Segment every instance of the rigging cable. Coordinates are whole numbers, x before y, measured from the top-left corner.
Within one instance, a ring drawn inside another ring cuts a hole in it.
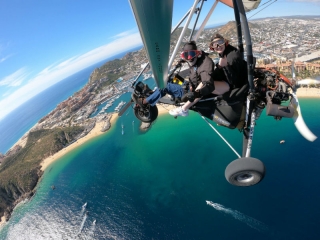
[[[199,114],[202,118],[203,119],[204,119],[211,128],[218,134],[221,138],[231,149],[237,156],[238,158],[242,158],[241,157],[237,152],[228,142],[215,128],[206,118],[199,113]]]
[[[260,6],[256,9],[255,10],[259,9],[259,8],[268,3],[271,2],[269,5],[266,6],[254,14],[247,18],[248,20],[257,14],[271,5],[277,1],[277,0],[270,0],[266,2]],[[237,27],[241,25],[241,23],[237,26]],[[270,1],[274,1],[272,2]]]
[[[263,8],[254,14],[249,17],[248,20],[257,14],[271,5],[277,1],[278,0],[275,0],[268,5]],[[262,6],[271,1],[271,0],[267,2],[262,5],[260,6]]]

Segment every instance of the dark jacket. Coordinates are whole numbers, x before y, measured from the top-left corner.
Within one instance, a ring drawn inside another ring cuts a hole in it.
[[[195,65],[191,67],[190,68],[190,73],[189,77],[190,81],[194,88],[198,86],[201,81],[204,85],[208,85],[212,87],[212,92],[214,89],[214,80],[213,78],[214,64],[212,60],[208,55],[208,54],[202,51],[201,57],[199,57]]]
[[[247,65],[246,61],[242,59],[241,54],[238,50],[238,49],[230,45],[227,45],[224,52],[223,51],[223,56],[219,56],[222,57],[226,56],[227,58],[227,66],[220,68],[216,68],[216,72],[214,74],[214,78],[217,80],[221,79],[222,80],[226,80],[232,88],[240,88],[244,85],[248,83],[247,66]]]

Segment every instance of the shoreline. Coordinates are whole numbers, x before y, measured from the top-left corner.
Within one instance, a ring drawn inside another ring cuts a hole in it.
[[[298,88],[296,92],[297,97],[300,98],[320,98],[320,88]],[[166,104],[157,104],[158,108],[158,114],[161,115],[165,113],[168,113],[171,109],[177,107],[172,105]],[[15,147],[15,146],[19,145],[22,147],[24,147],[27,141],[27,136],[30,131],[34,128],[34,126],[31,128],[7,151],[9,151]],[[116,113],[113,113],[111,119],[110,118],[110,123],[114,123],[117,117],[116,118]],[[96,127],[98,126],[96,126],[84,137],[80,139],[82,139],[89,135],[93,131],[97,132]],[[100,125],[104,122],[99,122],[95,125],[101,124]],[[73,145],[72,143],[70,146]],[[59,152],[62,151],[61,149]],[[102,131],[101,134],[103,133]]]
[[[320,88],[298,88],[296,92],[297,97],[300,98],[320,98]]]
[[[41,169],[43,172],[53,163],[58,160],[66,154],[75,149],[79,147],[85,143],[89,140],[101,135],[109,131],[114,123],[116,122],[118,118],[117,113],[113,113],[110,119],[110,128],[106,131],[101,131],[105,125],[105,121],[101,121],[96,123],[95,127],[86,135],[75,142],[64,148],[59,151],[53,155],[49,156],[40,163]],[[299,88],[296,93],[299,98],[320,98],[320,89],[316,88]],[[166,104],[157,104],[158,110],[158,115],[168,114],[169,110],[177,106]],[[21,137],[10,149],[17,145],[24,147],[27,141],[27,134],[32,128]],[[0,217],[0,229],[7,222],[5,216]]]
[[[101,121],[97,123],[96,124],[94,128],[86,135],[75,142],[55,153],[55,154],[48,157],[41,162],[40,167],[41,165],[41,170],[44,171],[48,168],[48,166],[59,159],[63,156],[71,151],[76,148],[77,148],[89,140],[101,135],[109,131],[114,123],[116,122],[117,118],[118,118],[117,113],[113,113],[110,120],[110,128],[106,131],[101,131],[101,130],[105,124],[105,121]]]
[[[0,219],[0,230],[2,226],[7,222],[5,216],[2,216]]]

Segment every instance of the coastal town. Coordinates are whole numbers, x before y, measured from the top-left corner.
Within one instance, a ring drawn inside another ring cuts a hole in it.
[[[296,72],[297,78],[301,80],[302,73],[314,75],[320,75],[320,42],[319,38],[320,26],[320,18],[293,19],[289,18],[271,18],[252,21],[251,32],[252,36],[254,56],[256,57],[256,66],[274,69],[290,77],[293,63]],[[122,71],[129,73],[119,78],[111,85],[94,95],[101,83],[107,80],[107,76],[94,81],[91,80],[81,91],[60,104],[57,107],[54,111],[39,121],[38,128],[51,128],[83,123],[84,121],[91,122],[104,120],[108,117],[104,114],[99,114],[93,119],[89,117],[97,110],[97,106],[104,103],[109,102],[126,92],[128,87],[132,85],[143,64],[138,60],[143,59],[144,50],[141,50],[133,54],[133,59],[126,65],[114,71]],[[218,32],[230,39],[231,43],[236,46],[236,35],[234,21],[220,28],[206,29],[198,42],[199,46],[204,50],[209,52],[208,45],[209,40],[214,33]],[[320,87],[320,84],[310,83],[311,87]],[[309,87],[304,82],[303,87]],[[278,36],[275,38],[270,38],[270,36]],[[176,42],[172,42],[172,47]],[[145,72],[144,75],[149,75]],[[69,114],[72,113],[72,118]]]
[[[320,26],[320,17],[291,18],[271,18],[249,21],[253,46],[254,57],[256,58],[256,67],[264,67],[274,69],[289,77],[290,79],[293,64],[296,74],[296,80],[320,75],[320,42],[319,38]],[[85,129],[79,138],[83,137],[94,127],[96,122],[105,121],[102,131],[106,131],[110,126],[111,113],[107,113],[106,109],[113,103],[113,101],[127,91],[147,61],[144,49],[138,51],[129,53],[124,56],[126,64],[122,65],[116,65],[117,67],[104,72],[103,66],[95,70],[91,75],[88,83],[79,91],[61,103],[51,112],[40,120],[30,131],[42,129],[49,129],[57,127],[75,126],[80,125],[85,127]],[[230,22],[225,25],[217,28],[206,29],[199,38],[198,43],[199,48],[210,53],[208,46],[210,39],[213,34],[218,32],[230,40],[231,44],[236,46],[236,29],[235,22]],[[316,81],[302,82],[300,87],[309,88],[319,88],[320,84]],[[110,79],[107,73],[111,73],[119,77],[116,79],[112,79],[111,84],[105,85]],[[148,68],[141,78],[148,77],[152,77]],[[217,56],[211,52],[211,57],[217,62]],[[171,45],[172,50],[176,43],[176,39],[173,39]],[[97,115],[98,108],[101,104],[104,106]],[[2,155],[2,159],[12,151],[12,148],[6,155]],[[22,137],[26,138],[28,133]]]
[[[142,68],[147,62],[145,49],[128,53],[122,58],[109,62],[93,71],[87,84],[80,90],[61,103],[57,105],[55,109],[45,116],[31,129],[5,154],[0,154],[0,167],[8,159],[21,151],[25,145],[30,133],[37,131],[73,128],[73,133],[64,132],[59,138],[65,138],[55,149],[43,155],[46,159],[63,149],[82,139],[96,128],[102,133],[110,129],[112,123],[111,119],[116,115],[127,102],[121,101],[115,105],[115,101],[123,94],[128,92]],[[320,97],[320,81],[315,79],[320,75],[320,17],[297,18],[272,18],[250,21],[254,55],[256,59],[256,67],[264,67],[274,69],[291,78],[292,74],[292,66],[294,66],[296,76],[295,83],[305,90],[304,96]],[[237,46],[235,22],[230,22],[224,26],[206,29],[197,42],[199,48],[210,53],[213,60],[217,61],[217,55],[208,49],[208,44],[212,35],[217,32],[229,39],[232,45]],[[139,79],[144,80],[152,77],[150,69],[146,69]],[[171,41],[171,49],[176,44],[176,38]],[[106,111],[112,107],[113,111]],[[305,79],[309,79],[306,83]]]
[[[250,27],[253,46],[254,57],[256,58],[256,67],[264,67],[274,69],[289,77],[290,79],[293,64],[296,74],[297,85],[299,80],[320,75],[320,42],[319,38],[320,26],[320,17],[309,17],[307,18],[270,18],[250,21]],[[75,126],[82,125],[85,129],[82,134],[77,137],[80,138],[87,134],[94,127],[97,122],[105,122],[101,131],[105,131],[110,128],[110,121],[112,113],[107,113],[107,108],[113,104],[113,101],[127,91],[147,61],[144,49],[138,51],[127,53],[123,58],[126,64],[116,65],[116,68],[109,68],[106,72],[103,67],[94,70],[90,77],[89,82],[79,91],[61,103],[51,112],[40,120],[30,131],[60,127]],[[211,37],[214,33],[218,32],[230,40],[231,44],[236,46],[236,29],[235,22],[230,22],[225,25],[217,28],[206,29],[199,38],[198,43],[199,48],[210,53],[208,46]],[[313,88],[318,89],[320,85],[318,80],[310,81],[301,81],[301,88]],[[150,69],[146,69],[141,78],[151,78]],[[13,148],[0,158],[0,161],[13,151],[16,152]],[[119,77],[116,79],[110,79],[108,73]],[[217,62],[217,56],[211,52],[211,57]],[[171,48],[176,44],[176,39],[172,39]],[[318,91],[308,91],[317,97]],[[103,108],[97,113],[99,105],[103,105]],[[26,138],[28,134],[27,132],[22,138]]]

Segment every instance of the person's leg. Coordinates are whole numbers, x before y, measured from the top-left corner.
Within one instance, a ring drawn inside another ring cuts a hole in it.
[[[189,108],[196,104],[201,98],[195,98],[193,102],[188,101],[181,107],[173,109],[169,111],[169,114],[175,116],[188,116],[188,112]],[[230,87],[229,86],[226,82],[222,81],[214,81],[215,89],[212,93],[216,95],[221,95],[228,91],[229,91]],[[201,88],[203,86],[201,82],[196,89],[197,90]]]
[[[216,95],[221,95],[225,93],[230,90],[229,84],[224,81],[214,81],[215,89],[212,93]]]
[[[181,98],[183,96],[184,92],[184,90],[181,85],[169,82],[168,81],[166,88],[167,91],[165,92],[172,96],[176,98]]]
[[[226,82],[222,81],[214,81],[215,89],[215,90],[211,93],[217,95],[221,95],[230,90],[229,86]],[[191,107],[197,103],[201,98],[196,98],[193,102],[187,101],[182,107],[183,110],[186,111]],[[200,89],[203,85],[204,84],[200,83],[196,90]]]
[[[156,89],[151,95],[144,99],[143,100],[143,104],[148,104],[148,103],[152,106],[154,106],[159,100],[162,96],[162,90]]]

